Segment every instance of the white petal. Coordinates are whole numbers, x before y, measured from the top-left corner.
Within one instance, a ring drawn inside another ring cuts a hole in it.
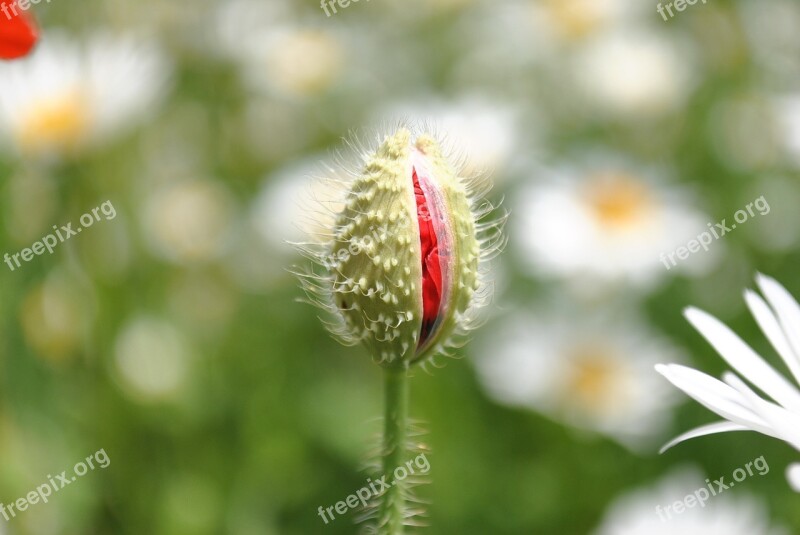
[[[662,447],[659,452],[661,454],[680,443],[690,439],[719,433],[737,431],[751,431],[749,427],[740,424],[727,421],[723,421],[701,426],[684,433],[673,439]]]
[[[744,296],[750,310],[762,331],[775,349],[787,365],[798,383],[800,383],[800,362],[785,335],[781,324],[767,304],[758,294],[746,289]]]
[[[790,485],[794,491],[800,493],[800,463],[793,463],[787,467],[786,474],[787,479]]]
[[[724,380],[748,399],[749,405],[774,431],[774,436],[791,444],[796,449],[800,450],[800,416],[788,411],[784,408],[762,399],[739,378],[731,373],[725,373]]]
[[[696,370],[682,366],[673,364],[668,366],[660,365],[656,366],[656,370],[676,386],[697,401],[723,418],[748,427],[754,430],[772,436],[776,434],[769,427],[765,421],[748,407],[747,401],[739,392],[722,382]]]
[[[800,380],[800,305],[782,285],[772,278],[759,273],[756,277],[757,284],[772,308],[777,314],[783,330],[793,350],[795,366],[789,366],[799,383]],[[798,372],[794,372],[797,367]]]
[[[729,364],[752,383],[781,404],[793,410],[800,412],[800,392],[772,368],[732,331],[728,327],[712,316],[698,309],[688,308],[684,313],[687,319]]]

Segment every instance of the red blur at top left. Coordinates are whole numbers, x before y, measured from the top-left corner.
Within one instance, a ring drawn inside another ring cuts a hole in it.
[[[38,29],[34,20],[30,13],[19,8],[16,0],[3,3],[0,9],[0,59],[9,60],[24,57],[33,49],[38,39]]]

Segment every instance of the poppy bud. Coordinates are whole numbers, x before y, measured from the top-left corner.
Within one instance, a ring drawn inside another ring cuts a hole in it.
[[[426,133],[415,138],[408,129],[401,129],[394,134],[386,137],[374,155],[367,157],[364,167],[348,185],[342,210],[337,213],[331,239],[316,256],[329,271],[322,276],[306,277],[304,285],[316,302],[324,304],[336,317],[332,331],[347,344],[364,343],[379,363],[390,368],[406,368],[412,363],[447,350],[458,336],[469,330],[475,318],[474,312],[483,302],[477,298],[482,283],[478,268],[482,257],[503,245],[502,228],[505,218],[484,225],[476,221],[493,209],[489,204],[476,211],[473,183],[459,176],[434,138]],[[484,240],[478,237],[483,233],[489,234]]]

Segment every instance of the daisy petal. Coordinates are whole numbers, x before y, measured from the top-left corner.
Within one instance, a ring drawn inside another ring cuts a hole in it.
[[[684,433],[673,439],[666,444],[660,449],[659,454],[662,454],[669,449],[680,443],[690,439],[720,433],[738,431],[752,431],[749,427],[737,423],[724,421],[714,423],[701,426]]]
[[[800,305],[782,285],[772,278],[759,273],[756,277],[756,282],[772,308],[776,312],[783,330],[793,350],[795,366],[789,366],[799,383],[800,381],[800,340]],[[798,372],[794,373],[797,368]]]
[[[739,378],[733,374],[727,372],[724,376],[724,380],[748,399],[751,407],[774,431],[774,437],[784,440],[800,451],[800,417],[780,406],[762,399]]]
[[[685,312],[686,318],[730,365],[757,387],[781,404],[794,410],[800,411],[800,393],[782,376],[771,367],[734,333],[728,327],[712,316],[698,309],[689,307]]]
[[[767,303],[757,294],[747,289],[744,294],[747,305],[762,331],[786,364],[797,381],[800,382],[800,364],[789,342],[784,334],[784,330]]]
[[[746,426],[756,431],[773,436],[774,434],[763,420],[747,406],[746,399],[738,392],[726,384],[703,373],[687,367],[672,364],[667,366],[661,365],[656,366],[656,370],[677,387],[710,410],[722,417],[733,422]]]

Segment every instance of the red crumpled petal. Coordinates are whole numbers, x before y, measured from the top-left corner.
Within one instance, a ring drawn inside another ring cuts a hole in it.
[[[17,6],[17,0],[6,1],[0,4],[0,59],[10,60],[26,56],[33,48],[38,40],[38,30],[32,15]]]
[[[417,215],[419,224],[422,259],[422,278],[423,312],[422,327],[419,345],[423,344],[430,335],[439,313],[442,297],[442,276],[437,237],[424,193],[420,185],[416,168],[414,168],[412,176],[417,207]]]

